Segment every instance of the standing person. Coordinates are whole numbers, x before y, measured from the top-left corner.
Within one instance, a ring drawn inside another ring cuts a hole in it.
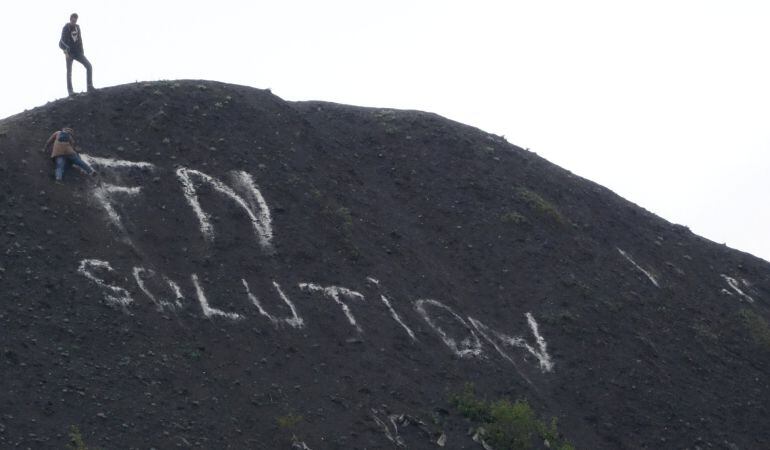
[[[46,143],[43,152],[45,152],[50,145],[53,144],[51,157],[55,163],[55,178],[57,183],[62,183],[64,172],[67,166],[71,165],[75,165],[84,170],[87,174],[92,176],[96,175],[96,171],[84,161],[80,157],[75,148],[74,129],[65,127],[61,131],[57,131],[53,133]]]
[[[67,89],[70,96],[74,94],[72,83],[72,66],[73,60],[77,60],[86,68],[87,74],[87,90],[90,92],[94,90],[92,79],[92,65],[84,54],[81,29],[77,24],[78,16],[77,12],[70,15],[70,21],[63,27],[59,47],[63,50],[66,58],[67,78]]]

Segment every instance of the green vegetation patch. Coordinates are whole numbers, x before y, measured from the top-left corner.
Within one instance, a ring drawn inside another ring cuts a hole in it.
[[[503,214],[500,218],[501,222],[506,223],[517,225],[521,224],[526,223],[526,217],[515,211],[510,211]]]
[[[313,186],[309,193],[319,204],[321,208],[320,212],[334,223],[337,231],[341,235],[343,244],[347,251],[348,256],[353,259],[358,259],[361,255],[361,251],[354,241],[353,236],[354,220],[350,209],[337,203],[334,199],[328,198],[319,190]]]
[[[77,426],[73,425],[70,427],[69,434],[70,441],[66,447],[69,450],[89,450],[85,443],[81,432]],[[97,450],[92,448],[91,448],[91,450]]]
[[[516,189],[516,193],[517,197],[526,203],[532,209],[546,216],[551,218],[560,224],[566,224],[567,221],[558,209],[551,203],[535,192],[526,188],[521,187]]]
[[[285,429],[293,428],[301,422],[302,422],[303,418],[302,416],[290,413],[283,416],[277,417],[276,420],[280,428]]]
[[[526,400],[518,400],[512,403],[506,399],[488,402],[476,396],[472,384],[467,384],[462,392],[453,396],[450,401],[460,414],[479,425],[475,432],[487,444],[496,450],[525,450],[534,448],[533,441],[537,438],[542,439],[548,448],[563,450],[574,450],[573,446],[561,437],[556,418],[552,418],[548,424],[538,419],[535,413]]]
[[[770,327],[767,322],[763,317],[751,310],[747,309],[741,309],[739,314],[744,322],[756,344],[765,349],[770,351]]]

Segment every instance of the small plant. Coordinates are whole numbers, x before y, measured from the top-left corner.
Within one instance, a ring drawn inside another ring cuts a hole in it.
[[[764,349],[770,350],[770,327],[767,322],[763,317],[751,310],[743,308],[739,312],[739,314],[743,320],[755,342]]]
[[[704,340],[709,341],[716,341],[719,339],[718,335],[711,330],[708,325],[702,322],[697,322],[690,327],[695,333],[699,337]]]
[[[201,352],[196,349],[188,348],[183,354],[185,357],[191,360],[198,361],[202,358],[202,356]]]
[[[565,440],[561,440],[558,428],[558,418],[552,417],[550,424],[546,425],[542,422],[538,420],[538,434],[551,445],[558,450],[574,450],[574,446]]]
[[[303,420],[303,416],[295,415],[290,413],[286,415],[281,416],[276,419],[278,424],[280,428],[285,429],[289,429],[294,427]]]
[[[462,392],[453,396],[451,400],[452,405],[465,417],[473,421],[482,422],[487,422],[490,418],[490,410],[486,403],[476,397],[474,388],[472,383],[466,383]]]
[[[519,400],[512,404],[509,400],[500,400],[489,406],[491,420],[485,428],[485,440],[495,449],[524,449],[531,448],[532,438],[538,430],[538,422],[533,411],[527,402]]]
[[[351,213],[349,209],[341,206],[336,211],[337,216],[341,218],[343,222],[343,226],[346,228],[352,228],[353,224],[353,221]]]
[[[526,217],[515,211],[511,211],[504,214],[500,217],[501,222],[513,224],[518,225],[526,222]]]
[[[465,417],[474,422],[480,423],[477,431],[486,444],[497,450],[524,450],[533,448],[533,438],[538,437],[547,442],[546,447],[561,450],[574,450],[571,444],[560,438],[557,419],[553,417],[549,425],[537,418],[535,413],[526,400],[518,400],[512,403],[508,399],[503,399],[489,403],[476,397],[472,384],[466,384],[462,392],[450,398],[452,405]]]
[[[89,450],[84,441],[81,433],[78,427],[72,424],[69,431],[70,443],[65,447],[69,450]]]
[[[522,187],[517,189],[517,196],[532,208],[562,224],[567,224],[566,220],[556,207],[534,191]]]

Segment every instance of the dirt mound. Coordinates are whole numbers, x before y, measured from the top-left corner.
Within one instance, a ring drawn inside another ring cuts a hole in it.
[[[770,389],[765,376],[770,368],[770,266],[763,260],[707,241],[496,136],[428,113],[355,107],[317,102],[288,103],[266,91],[199,80],[128,84],[58,101],[0,121],[0,240],[0,328],[2,332],[0,399],[0,447],[62,448],[74,435],[99,448],[436,448],[482,448],[471,433],[484,423],[453,400],[471,382],[479,399],[525,399],[543,422],[557,416],[559,432],[577,448],[758,448],[770,445],[767,423]],[[85,158],[101,173],[95,180],[70,169],[63,184],[53,184],[51,161],[40,150],[51,132],[69,124],[75,129]]]

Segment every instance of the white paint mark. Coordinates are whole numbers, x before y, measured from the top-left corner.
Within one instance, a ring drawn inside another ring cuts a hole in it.
[[[85,162],[92,166],[115,168],[136,168],[153,170],[156,166],[147,162],[138,162],[125,160],[121,160],[92,156],[80,153],[80,156]]]
[[[381,295],[381,299],[388,309],[390,313],[394,320],[404,328],[413,341],[417,341],[416,337],[412,330],[404,323],[398,314],[392,306],[389,300],[383,295]],[[367,277],[366,281],[378,287],[380,286],[380,281],[372,277]]]
[[[124,195],[138,195],[141,191],[141,187],[124,187],[111,184],[100,183],[96,185],[93,191],[93,195],[97,202],[102,206],[111,222],[125,235],[126,233],[119,214],[113,204],[115,201],[115,195],[119,194]],[[92,156],[81,154],[82,159],[90,165],[101,168],[120,169],[135,168],[153,170],[157,167],[150,163],[115,159]]]
[[[654,276],[650,273],[638,265],[626,252],[619,248],[617,248],[621,255],[630,262],[633,266],[644,274],[656,287],[660,287],[658,282]]]
[[[262,306],[257,297],[252,294],[248,284],[245,279],[241,279],[249,298],[263,316],[267,317],[277,328],[282,321],[293,327],[299,329],[304,328],[304,321],[298,314],[294,305],[288,298],[281,289],[280,285],[273,280],[273,284],[276,290],[283,301],[290,309],[292,314],[291,318],[278,319],[266,311]]]
[[[235,186],[240,188],[240,191],[246,195],[246,199],[256,220],[252,219],[255,230],[262,246],[267,248],[271,246],[273,236],[272,231],[272,220],[268,206],[260,192],[251,175],[243,171],[234,171],[230,173]]]
[[[499,347],[495,341],[489,336],[491,335],[504,344],[510,346],[524,349],[535,357],[539,362],[540,370],[544,372],[551,372],[554,365],[547,351],[547,344],[544,338],[540,335],[538,325],[531,313],[527,312],[525,315],[527,319],[530,330],[535,338],[537,349],[527,343],[524,338],[509,336],[494,330],[484,324],[480,321],[469,316],[468,318],[472,325],[495,349],[499,354],[513,364],[518,369],[517,365],[511,357]],[[531,383],[524,375],[520,373],[527,381]]]
[[[364,332],[362,329],[357,323],[347,304],[340,299],[340,296],[344,296],[350,299],[364,300],[364,296],[361,294],[343,287],[332,286],[324,287],[311,283],[299,283],[300,289],[313,292],[320,292],[340,305],[349,322],[360,333]]]
[[[500,347],[496,341],[489,336],[492,335],[502,342],[509,345],[519,346],[519,342],[524,343],[522,338],[506,336],[496,332],[472,317],[468,316],[469,320],[478,333],[505,359],[511,363],[518,374],[526,381],[530,384],[533,384],[531,380],[521,370],[515,360],[502,349]]]
[[[415,302],[415,308],[423,318],[439,335],[443,341],[454,353],[460,357],[479,357],[483,355],[483,352],[479,338],[473,330],[462,317],[457,314],[449,307],[438,301],[430,299],[420,299]],[[459,343],[451,337],[440,327],[435,323],[426,310],[426,305],[443,309],[450,313],[462,326],[470,332],[470,336],[465,338]]]
[[[214,316],[219,316],[234,320],[239,320],[244,318],[237,313],[225,312],[219,309],[211,307],[199,283],[197,275],[194,273],[190,276],[195,287],[198,299],[205,317],[210,318]]]
[[[380,427],[383,431],[387,439],[394,443],[399,447],[406,447],[403,439],[399,436],[397,423],[396,423],[395,419],[398,415],[388,415],[375,409],[371,409],[371,415],[374,420]],[[386,422],[378,416],[381,414],[386,417],[392,425],[393,430],[392,431]]]
[[[121,232],[125,234],[125,229],[122,223],[120,216],[112,204],[113,203],[115,194],[136,195],[141,192],[141,187],[124,187],[106,184],[102,184],[95,187],[93,194],[94,197],[97,201],[105,210],[109,219]]]
[[[553,363],[547,352],[547,345],[545,340],[539,332],[539,327],[533,316],[529,311],[526,314],[528,324],[536,340],[539,351],[535,351],[529,346],[526,348],[539,360],[540,364],[541,370],[548,372],[553,371]]]
[[[156,276],[155,272],[149,269],[145,269],[141,267],[133,267],[133,273],[134,277],[139,287],[151,301],[156,304],[158,311],[162,311],[167,308],[173,310],[177,308],[182,308],[181,300],[184,298],[178,285],[173,280],[162,274],[162,278],[171,290],[174,295],[174,300],[172,301],[166,300],[162,298],[159,301],[147,288],[142,277],[146,274],[146,277],[152,277]]]
[[[245,211],[251,221],[260,244],[265,249],[272,249],[272,238],[271,217],[267,205],[253,181],[247,173],[238,171],[232,173],[238,186],[246,191],[249,198],[248,202],[238,195],[234,190],[215,178],[196,170],[179,167],[176,173],[182,185],[185,196],[199,220],[201,231],[205,238],[210,241],[214,239],[214,230],[210,220],[210,216],[202,209],[193,180],[193,176],[209,184],[216,190],[233,200]]]
[[[380,295],[382,300],[389,310],[394,320],[404,328],[413,341],[417,341],[416,337],[412,330],[405,324],[397,313],[391,305],[388,299],[384,295]]]
[[[750,303],[754,303],[754,299],[743,291],[740,287],[739,282],[735,279],[724,274],[721,274],[721,277],[725,279],[730,288],[734,291],[741,297]],[[750,287],[749,283],[745,280],[742,281],[745,287]]]
[[[110,272],[114,272],[114,270],[108,262],[96,259],[85,259],[80,262],[78,273],[79,273],[111,293],[104,293],[105,300],[110,304],[126,307],[130,305],[133,301],[129,292],[124,288],[108,284],[103,280],[94,275],[90,270],[101,269]]]

